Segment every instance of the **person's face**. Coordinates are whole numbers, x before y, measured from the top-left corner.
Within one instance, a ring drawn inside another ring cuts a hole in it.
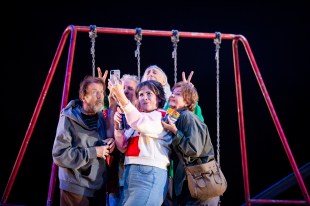
[[[87,89],[86,94],[83,98],[83,107],[86,112],[91,113],[96,113],[102,110],[103,107],[104,93],[103,85],[95,83],[90,83],[92,84],[89,84]]]
[[[171,96],[169,98],[169,106],[172,108],[178,110],[176,109],[184,108],[186,106],[186,102],[184,100],[182,93],[182,88],[180,87],[178,87],[174,89]]]
[[[144,72],[146,72],[146,80],[155,80],[161,83],[163,87],[166,83],[165,78],[162,72],[159,70],[155,68],[149,68],[151,69],[148,69]]]
[[[124,83],[124,91],[125,95],[131,103],[135,104],[135,102],[137,99],[135,94],[136,86],[137,88],[137,83],[135,81],[131,80],[125,80]]]
[[[143,86],[139,92],[138,95],[140,110],[144,112],[150,112],[156,109],[157,109],[158,105],[158,99],[156,95],[150,90],[148,86]]]

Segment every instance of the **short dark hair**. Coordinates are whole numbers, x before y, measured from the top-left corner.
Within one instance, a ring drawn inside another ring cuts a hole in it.
[[[105,94],[106,87],[104,82],[101,78],[95,77],[88,75],[86,76],[85,76],[83,80],[80,83],[79,93],[79,97],[82,101],[82,98],[86,95],[88,86],[92,83],[102,84],[104,91],[104,96]]]
[[[143,86],[147,86],[156,96],[159,99],[158,108],[163,108],[165,104],[166,100],[165,97],[165,93],[162,85],[158,81],[152,80],[149,80],[141,82],[137,85],[136,91],[136,95],[138,99],[139,98],[138,96],[139,92]]]

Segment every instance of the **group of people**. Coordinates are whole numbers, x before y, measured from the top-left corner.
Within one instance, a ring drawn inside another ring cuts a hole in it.
[[[198,94],[194,85],[190,82],[193,72],[187,78],[182,71],[182,80],[174,85],[171,89],[166,75],[162,69],[155,65],[150,65],[145,71],[140,81],[136,75],[123,74],[121,81],[107,81],[109,95],[106,94],[106,82],[108,71],[102,72],[98,67],[98,77],[87,76],[80,82],[79,99],[70,101],[68,105],[61,111],[52,153],[53,161],[59,168],[60,206],[66,206],[70,205],[83,206],[102,205],[113,206],[186,205],[203,205],[214,206],[218,205],[219,196],[203,200],[192,198],[188,189],[183,157],[187,157],[194,160],[199,157],[203,157],[210,161],[214,159],[214,152],[207,126],[204,122],[200,106],[198,104]],[[173,193],[168,195],[169,168],[173,164]],[[179,114],[178,118],[173,121],[169,117],[164,121],[169,107]],[[104,98],[108,99],[108,105],[104,105]],[[119,127],[120,123],[124,127]]]

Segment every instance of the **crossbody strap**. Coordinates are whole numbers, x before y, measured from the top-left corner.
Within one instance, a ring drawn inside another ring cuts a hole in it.
[[[195,157],[195,158],[188,156],[184,155],[183,153],[178,150],[177,152],[176,152],[179,159],[182,160],[183,160],[184,164],[184,166],[188,166],[191,162],[196,161],[197,161],[198,164],[202,164],[203,163],[200,157]]]

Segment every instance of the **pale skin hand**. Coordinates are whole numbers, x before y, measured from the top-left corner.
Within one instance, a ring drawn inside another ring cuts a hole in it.
[[[122,81],[118,82],[115,76],[114,83],[108,79],[108,88],[109,90],[117,100],[121,107],[126,105],[130,102],[129,101],[125,95],[124,92],[124,83]]]
[[[97,67],[98,77],[102,79],[104,83],[105,81],[106,83],[106,79],[108,75],[108,70],[105,70],[104,74],[102,76],[102,72],[100,68],[101,67]]]
[[[97,155],[97,157],[102,158],[105,160],[106,160],[106,159],[109,155],[110,151],[109,150],[109,145],[104,145],[106,146],[97,146],[95,147]]]
[[[115,110],[115,109],[117,105],[117,101],[115,95],[113,93],[109,93],[111,94],[108,96],[109,103],[109,107],[114,110]]]
[[[186,78],[185,72],[182,72],[182,81],[185,82],[192,83],[190,82],[192,77],[194,73],[194,71],[191,71],[187,79]]]
[[[115,147],[115,139],[113,138],[108,138],[104,140],[105,144],[106,142],[109,147],[110,154],[111,153],[114,151]]]
[[[167,120],[168,118],[168,123],[167,123],[164,121],[162,121],[162,124],[165,130],[167,130],[171,132],[175,135],[176,135],[177,131],[177,129],[175,125],[170,119],[168,116]]]
[[[109,139],[105,139],[104,142],[108,144],[107,145],[94,147],[96,148],[97,156],[97,157],[102,158],[105,160],[106,160],[106,159],[110,154],[111,153],[114,151],[115,147],[115,140],[112,138],[107,138]]]
[[[122,117],[120,113],[121,113],[121,110],[118,106],[117,109],[114,115],[114,121],[118,123],[122,122]]]

